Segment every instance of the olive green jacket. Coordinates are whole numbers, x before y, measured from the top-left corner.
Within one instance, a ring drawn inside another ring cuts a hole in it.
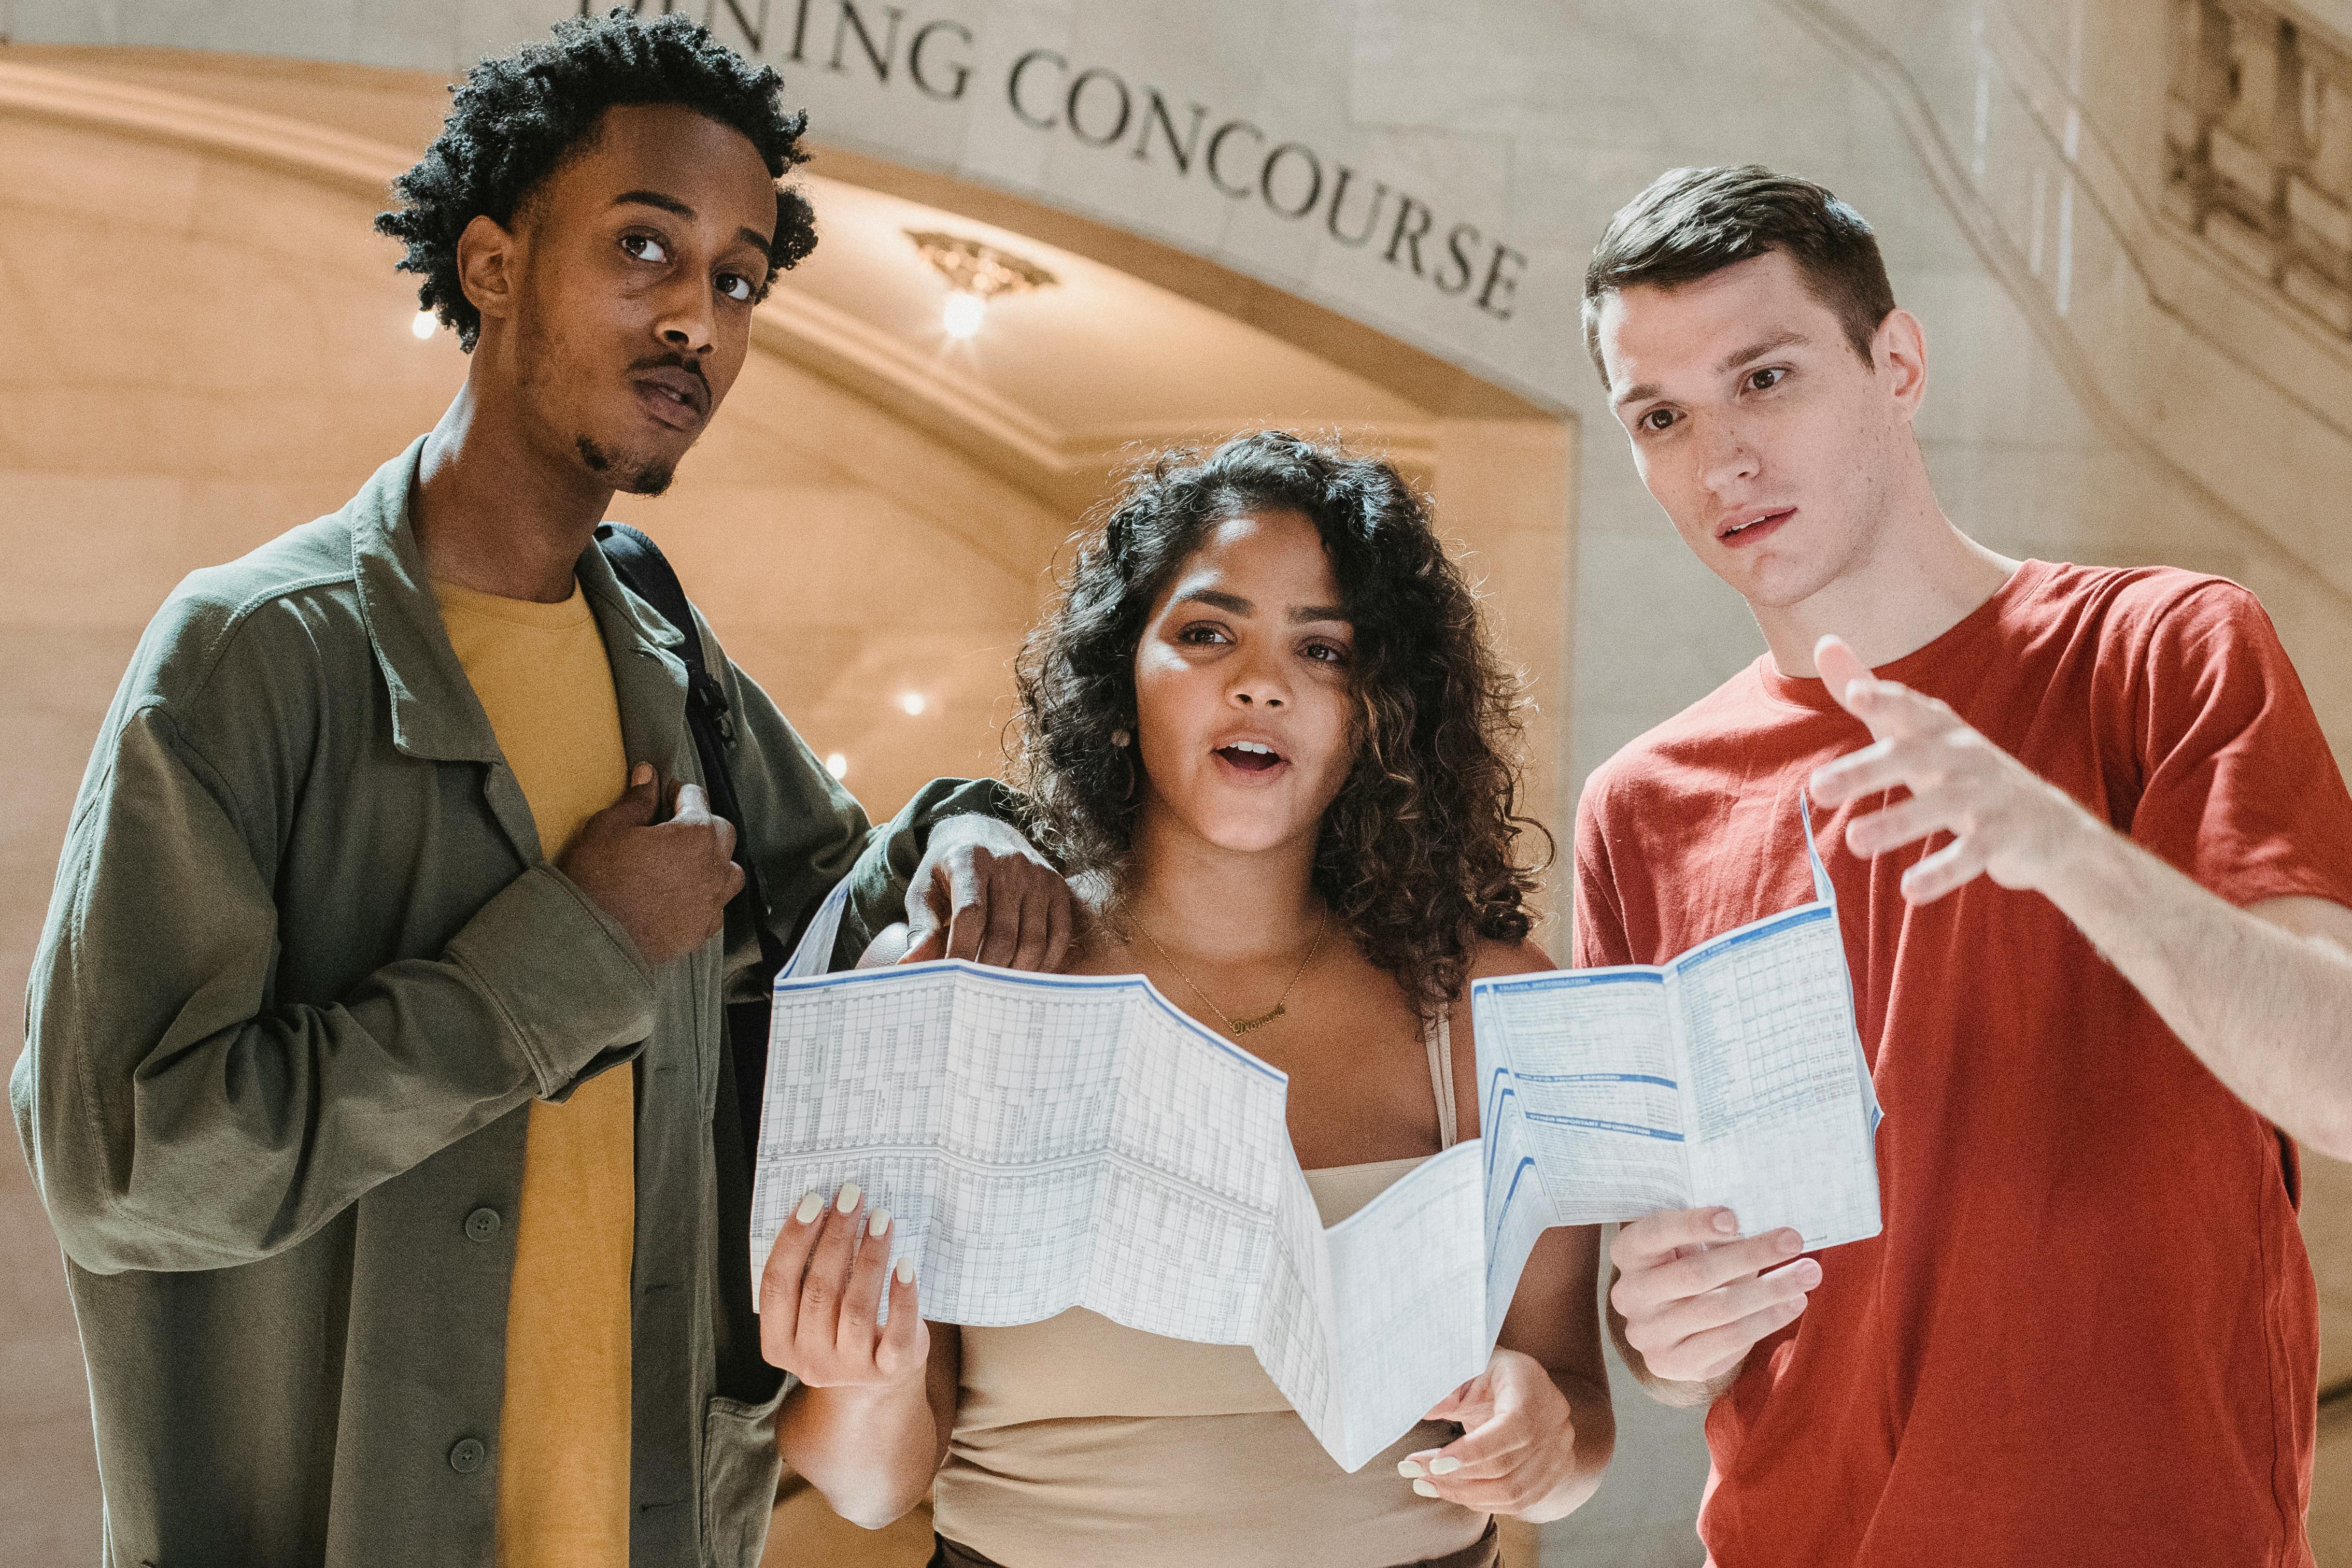
[[[544,856],[528,806],[445,634],[408,514],[421,440],[381,469],[343,509],[181,584],[149,627],[105,722],[77,801],[27,998],[26,1048],[10,1080],[16,1124],[65,1254],[92,1392],[111,1564],[488,1564],[491,1560],[508,1295],[528,1104],[636,1060],[631,1539],[635,1564],[756,1564],[775,1490],[774,1375],[758,1367],[747,1291],[723,1291],[714,1218],[714,1120],[728,978],[757,990],[750,922],[660,970]],[[737,725],[731,768],[773,925],[789,937],[836,880],[854,878],[844,949],[896,915],[929,823],[956,810],[1001,810],[995,786],[936,783],[878,831],[702,628]],[[627,758],[698,780],[677,635],[589,550],[578,570],[610,655]]]

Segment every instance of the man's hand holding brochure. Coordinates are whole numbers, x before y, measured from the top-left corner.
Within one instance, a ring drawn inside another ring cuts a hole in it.
[[[1335,1460],[1353,1471],[1486,1367],[1530,1249],[1548,1226],[1632,1219],[1661,1208],[1728,1203],[1749,1232],[1792,1225],[1816,1249],[1877,1232],[1874,1098],[1856,1033],[1834,910],[1822,900],[1713,940],[1664,967],[1519,976],[1472,987],[1484,1134],[1431,1158],[1345,1221],[1326,1230],[1288,1141],[1285,1075],[1186,1017],[1141,977],[1025,975],[948,960],[823,977],[799,961],[778,980],[753,1205],[751,1257],[764,1261],[787,1214],[807,1196],[856,1183],[889,1214],[893,1255],[913,1265],[918,1310],[936,1322],[1009,1326],[1084,1306],[1143,1332],[1249,1346]],[[803,954],[830,949],[823,917]]]

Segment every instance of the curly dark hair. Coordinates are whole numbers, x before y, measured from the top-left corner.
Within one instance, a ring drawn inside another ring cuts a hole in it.
[[[775,69],[749,63],[681,13],[641,21],[618,7],[601,19],[581,18],[557,23],[551,39],[476,65],[454,92],[453,110],[422,160],[393,183],[404,208],[377,215],[374,228],[408,246],[396,268],[421,274],[420,307],[436,312],[469,353],[479,336],[480,314],[466,297],[457,275],[457,239],[477,214],[506,226],[564,161],[592,141],[605,110],[620,105],[676,103],[741,132],[756,148],[773,179],[806,161],[804,115],[782,111]],[[763,296],[773,276],[808,255],[816,242],[813,209],[801,191],[781,188]]]
[[[1355,762],[1321,823],[1313,884],[1371,963],[1391,974],[1425,1016],[1460,996],[1475,939],[1520,940],[1532,926],[1526,903],[1553,847],[1549,831],[1517,812],[1520,685],[1490,648],[1475,596],[1433,532],[1428,502],[1387,462],[1281,432],[1236,435],[1209,452],[1171,449],[1136,466],[1097,525],[1082,533],[1059,601],[1027,638],[1016,665],[1020,706],[1012,743],[1014,775],[1029,797],[1033,833],[1072,873],[1107,877],[1116,903],[1125,891],[1139,802],[1129,752],[1109,743],[1114,730],[1136,727],[1135,655],[1147,621],[1167,584],[1218,523],[1254,511],[1300,512],[1318,530],[1354,631]],[[1523,831],[1541,838],[1543,856],[1530,866],[1516,853]]]

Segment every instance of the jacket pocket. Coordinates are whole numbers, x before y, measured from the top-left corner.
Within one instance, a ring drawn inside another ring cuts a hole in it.
[[[704,1561],[710,1568],[759,1568],[782,1471],[775,1439],[776,1400],[748,1404],[721,1396],[710,1398],[706,1408],[701,1489],[701,1531]]]

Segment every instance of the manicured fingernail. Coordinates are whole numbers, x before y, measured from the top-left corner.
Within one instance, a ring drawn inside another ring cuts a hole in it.
[[[1440,1494],[1433,1483],[1426,1479],[1415,1479],[1412,1484],[1412,1491],[1421,1496],[1430,1498],[1437,1498]]]
[[[819,1192],[812,1191],[804,1196],[794,1211],[793,1218],[796,1223],[803,1225],[813,1223],[823,1210],[824,1201]]]
[[[1397,1461],[1397,1469],[1400,1475],[1407,1479],[1419,1479],[1424,1476],[1425,1471],[1420,1463],[1411,1458]]]
[[[1786,1230],[1780,1233],[1776,1239],[1777,1249],[1785,1254],[1794,1254],[1801,1250],[1801,1236],[1793,1230]]]
[[[1803,1260],[1792,1267],[1790,1272],[1801,1286],[1809,1289],[1820,1283],[1822,1273],[1820,1264],[1812,1260]]]
[[[911,1258],[902,1257],[898,1261],[893,1271],[898,1282],[903,1285],[914,1283],[916,1269]]]
[[[873,1213],[869,1221],[869,1236],[879,1238],[888,1229],[892,1217],[887,1207],[877,1207]]]
[[[845,1184],[837,1195],[836,1206],[841,1213],[847,1214],[856,1209],[863,1195],[860,1186],[855,1182]]]
[[[1463,1462],[1454,1457],[1442,1455],[1432,1459],[1428,1467],[1430,1473],[1436,1476],[1448,1475],[1461,1469]]]
[[[1736,1234],[1738,1228],[1738,1221],[1735,1214],[1727,1209],[1717,1213],[1713,1221],[1713,1227],[1717,1232],[1727,1235]]]

